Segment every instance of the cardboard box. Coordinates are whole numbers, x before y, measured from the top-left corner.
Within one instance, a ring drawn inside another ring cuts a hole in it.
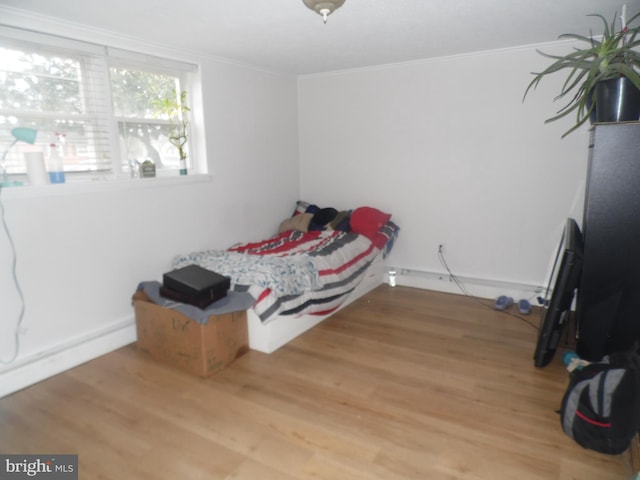
[[[148,296],[142,291],[137,291],[133,297],[136,321],[138,349],[149,354],[153,358],[161,362],[172,365],[198,376],[207,377],[219,371],[238,357],[248,351],[248,331],[246,311],[239,311],[222,315],[212,315],[205,324],[201,324],[170,308],[165,308],[150,301]]]

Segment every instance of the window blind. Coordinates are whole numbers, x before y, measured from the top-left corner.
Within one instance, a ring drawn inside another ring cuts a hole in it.
[[[57,149],[65,164],[65,171],[74,172],[107,171],[112,169],[113,138],[109,121],[111,105],[108,84],[107,68],[104,58],[105,48],[92,44],[4,26],[0,26],[0,130],[0,139],[3,143],[13,141],[10,132],[13,127],[29,127],[39,130],[35,146],[18,145],[7,156],[7,168],[10,173],[21,173],[25,170],[24,152],[40,149],[48,157],[53,148]]]

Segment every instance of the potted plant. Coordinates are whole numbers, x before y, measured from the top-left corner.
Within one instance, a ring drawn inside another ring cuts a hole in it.
[[[640,45],[640,26],[631,27],[629,24],[640,17],[640,12],[626,22],[624,12],[620,18],[621,28],[616,30],[616,16],[610,25],[603,16],[598,14],[590,15],[600,18],[605,26],[601,39],[575,34],[564,34],[559,37],[586,42],[585,48],[576,48],[565,56],[553,55],[538,51],[542,55],[555,61],[543,71],[537,73],[526,89],[523,100],[532,88],[535,89],[544,76],[561,71],[568,71],[567,77],[556,100],[571,95],[568,103],[558,111],[554,117],[547,119],[545,124],[556,120],[576,111],[576,124],[564,134],[563,138],[581,126],[590,118],[593,122],[638,120],[640,115],[640,53],[637,49]],[[616,106],[611,114],[608,103]],[[621,108],[622,102],[628,102]]]
[[[160,112],[168,117],[174,129],[169,137],[170,143],[176,147],[179,153],[180,167],[180,175],[187,175],[186,161],[187,157],[186,147],[187,141],[187,132],[188,122],[187,115],[190,110],[186,103],[187,91],[181,91],[179,99],[172,97],[167,97],[159,101],[158,105]]]

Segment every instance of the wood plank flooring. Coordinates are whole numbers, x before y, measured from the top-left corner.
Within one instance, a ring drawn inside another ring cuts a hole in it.
[[[130,345],[0,400],[0,453],[78,453],[80,479],[94,479],[377,480],[423,479],[506,480],[628,480],[633,476],[630,455],[607,456],[581,448],[561,431],[557,411],[568,377],[557,354],[551,365],[539,370],[532,365],[537,330],[518,318],[494,310],[490,301],[481,302],[462,296],[384,285],[271,355],[251,351],[214,377],[202,380],[151,360]],[[539,315],[523,317],[537,326]]]

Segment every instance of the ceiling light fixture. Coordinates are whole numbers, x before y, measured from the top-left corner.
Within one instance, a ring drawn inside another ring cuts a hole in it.
[[[326,24],[328,16],[329,15],[344,4],[345,0],[303,0],[304,4],[310,9],[314,11],[323,17],[324,24]]]

